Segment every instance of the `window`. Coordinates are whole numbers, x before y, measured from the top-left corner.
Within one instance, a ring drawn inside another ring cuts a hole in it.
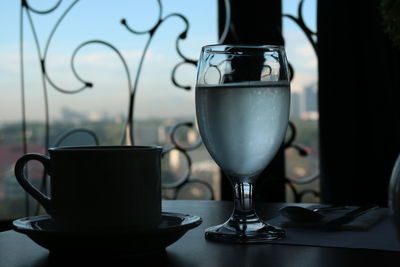
[[[192,91],[175,87],[171,80],[171,72],[177,64],[184,61],[180,53],[190,60],[196,60],[203,45],[217,42],[217,3],[213,0],[184,2],[176,0],[164,0],[161,9],[158,1],[97,1],[92,0],[80,1],[65,0],[60,2],[31,0],[27,2],[31,9],[28,16],[25,8],[22,15],[23,23],[23,66],[24,112],[23,112],[21,89],[19,19],[20,3],[11,1],[1,3],[1,24],[10,26],[1,28],[0,57],[0,86],[1,90],[0,107],[0,219],[25,215],[25,195],[13,176],[13,165],[18,157],[24,153],[22,122],[25,116],[26,138],[27,144],[26,151],[44,153],[46,146],[96,144],[95,132],[100,145],[114,145],[121,144],[128,115],[129,101],[135,87],[134,126],[134,140],[137,145],[156,144],[171,146],[171,132],[176,124],[184,122],[195,122],[194,100],[195,64],[184,64],[176,69],[175,82],[185,86],[192,86]],[[190,181],[177,192],[165,189],[165,197],[206,198],[211,196],[208,185],[212,186],[216,199],[219,186],[219,171],[204,148],[204,146],[188,152],[192,160]],[[185,155],[175,148],[163,160],[164,180],[165,185],[177,184],[187,170]],[[186,147],[198,139],[193,128],[183,125],[173,133],[180,146]],[[40,164],[32,163],[29,172],[34,183],[41,187],[42,171]],[[178,39],[178,50],[175,42],[187,26],[181,15],[188,19],[189,25],[186,39]],[[150,40],[148,30],[157,24],[159,18],[161,23]],[[143,65],[139,68],[145,46],[149,45],[144,58]],[[83,128],[87,130],[74,132],[65,137],[67,131]],[[41,71],[40,59],[44,59],[45,77]],[[30,206],[31,213],[36,211],[36,206],[32,200]],[[124,18],[127,26],[120,23]],[[134,35],[130,29],[140,33]]]
[[[288,16],[284,16],[283,21],[283,35],[285,39],[285,46],[288,59],[294,70],[294,77],[291,83],[291,114],[290,119],[296,127],[296,138],[293,142],[297,148],[290,148],[286,150],[286,175],[291,178],[296,189],[300,192],[309,192],[301,200],[304,202],[315,202],[320,200],[308,190],[319,192],[319,180],[315,179],[311,182],[303,183],[302,181],[312,180],[311,177],[317,176],[319,172],[318,159],[318,108],[317,104],[318,84],[318,58],[304,31]],[[317,5],[316,0],[303,1],[302,15],[305,23],[313,32],[316,32],[316,13]],[[298,12],[298,8],[301,1],[284,0],[282,3],[283,14],[287,14],[299,19]],[[287,202],[294,202],[293,194],[289,186],[287,189]],[[303,157],[298,149],[301,149],[309,155]]]

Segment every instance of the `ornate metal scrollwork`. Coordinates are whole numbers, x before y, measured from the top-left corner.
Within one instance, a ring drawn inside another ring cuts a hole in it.
[[[190,24],[187,18],[181,14],[177,13],[164,14],[162,0],[157,0],[158,10],[157,22],[147,30],[141,31],[136,30],[128,24],[127,19],[123,18],[120,21],[123,27],[130,33],[137,35],[147,35],[148,37],[141,55],[135,76],[131,75],[127,62],[121,52],[112,44],[104,40],[87,40],[76,47],[71,56],[70,65],[73,75],[81,85],[76,88],[66,88],[58,84],[49,74],[47,65],[47,56],[54,34],[73,8],[78,4],[79,0],[72,1],[60,14],[61,14],[52,27],[50,33],[45,41],[44,46],[40,46],[39,37],[36,30],[36,26],[32,18],[32,14],[43,16],[60,10],[62,0],[58,0],[51,7],[40,10],[35,8],[26,0],[21,0],[20,13],[20,68],[22,104],[22,120],[23,152],[27,154],[27,130],[25,90],[24,67],[24,16],[27,17],[29,26],[33,36],[41,68],[41,77],[44,100],[45,119],[44,124],[45,129],[44,146],[50,147],[49,104],[48,91],[50,87],[64,94],[76,94],[94,86],[93,82],[87,80],[80,75],[77,70],[75,60],[78,53],[84,46],[97,45],[103,46],[115,53],[121,62],[126,76],[129,93],[129,105],[122,138],[120,144],[135,145],[134,126],[134,116],[135,98],[144,61],[152,40],[160,26],[167,20],[173,17],[180,19],[185,26],[181,33],[178,34],[175,43],[177,53],[182,60],[172,68],[171,80],[176,87],[188,90],[192,88],[188,85],[181,84],[176,77],[178,69],[183,65],[187,64],[197,66],[197,61],[189,58],[182,53],[180,46],[180,42],[186,39]],[[174,190],[172,198],[177,198],[182,190],[189,185],[198,185],[203,187],[209,191],[209,197],[213,200],[214,194],[211,186],[202,180],[190,177],[192,165],[190,156],[188,152],[198,147],[202,144],[200,139],[188,146],[184,146],[177,141],[175,134],[178,128],[185,127],[193,127],[193,123],[189,122],[183,122],[174,126],[170,134],[172,146],[164,149],[165,156],[174,150],[182,154],[187,163],[187,169],[184,175],[176,183],[164,183],[162,187],[166,190]],[[83,133],[87,134],[93,138],[95,144],[99,145],[99,139],[93,131],[87,129],[79,128],[77,129],[72,129],[65,133],[58,139],[54,145],[62,145],[65,140],[72,135],[79,133]],[[47,180],[44,174],[40,188],[46,193],[47,184]],[[29,211],[29,200],[26,196],[26,210]],[[229,24],[229,16],[227,16],[227,28]]]
[[[303,12],[304,0],[300,0],[297,11],[297,17],[290,14],[283,14],[283,17],[286,17],[292,20],[302,30],[318,58],[317,43],[316,38],[317,34],[310,29],[306,24],[303,17]],[[291,190],[293,194],[295,202],[301,202],[303,197],[307,194],[311,194],[316,197],[320,196],[319,192],[313,189],[307,189],[300,192],[299,193],[294,184],[308,184],[319,179],[320,176],[318,172],[310,176],[298,179],[294,179],[287,177],[284,179]],[[285,143],[285,149],[292,148],[296,150],[301,157],[304,157],[308,155],[308,153],[301,145],[296,143],[295,141],[297,133],[296,128],[293,122],[289,122],[289,137]],[[294,76],[294,68],[289,64],[291,75],[291,81]]]
[[[177,134],[178,129],[184,127],[193,128],[194,126],[192,122],[183,122],[175,125],[172,129],[170,134],[172,146],[164,149],[164,156],[172,151],[178,151],[185,159],[187,167],[184,173],[180,178],[173,182],[163,182],[163,189],[172,189],[172,194],[168,195],[164,193],[164,198],[170,198],[175,199],[179,197],[180,192],[189,186],[202,186],[208,193],[209,199],[214,199],[214,195],[213,188],[206,182],[200,179],[195,178],[191,177],[192,175],[191,171],[192,169],[192,161],[190,155],[187,153],[196,149],[202,145],[202,142],[199,136],[194,143],[186,145],[181,144],[177,139]]]
[[[175,41],[176,50],[181,60],[173,68],[171,72],[171,81],[176,87],[186,90],[191,90],[190,86],[179,82],[176,71],[185,64],[196,66],[198,62],[184,55],[180,47],[181,41],[186,39],[190,26],[188,19],[181,14],[177,13],[164,14],[162,0],[157,0],[158,10],[158,15],[154,24],[146,30],[136,30],[127,19],[122,18],[120,23],[129,33],[137,35],[147,35],[147,40],[143,49],[135,75],[133,76],[123,55],[113,44],[104,40],[88,40],[78,45],[72,53],[70,63],[72,73],[80,85],[76,88],[65,88],[61,86],[49,75],[47,63],[48,52],[51,46],[54,34],[73,8],[78,4],[79,0],[73,1],[63,10],[53,26],[43,46],[41,46],[34,22],[32,18],[32,14],[44,16],[59,10],[63,1],[58,0],[48,8],[40,10],[33,7],[28,0],[21,0],[20,13],[20,58],[22,126],[22,140],[23,152],[27,153],[27,131],[24,65],[24,16],[26,18],[34,39],[41,69],[41,79],[44,98],[44,126],[45,130],[44,143],[45,148],[50,146],[49,106],[48,91],[50,87],[64,94],[76,94],[93,87],[93,83],[78,73],[76,65],[77,54],[82,48],[93,45],[99,45],[105,47],[114,53],[121,62],[126,77],[129,94],[129,104],[123,133],[120,144],[135,144],[134,127],[134,118],[135,98],[144,61],[149,48],[158,30],[163,23],[173,17],[177,18],[184,23],[184,28],[178,35]],[[166,148],[164,152],[166,156],[173,151],[177,151],[186,163],[186,169],[182,176],[173,182],[163,182],[164,191],[173,192],[168,195],[164,194],[165,198],[179,198],[189,186],[198,186],[208,193],[209,198],[214,199],[214,192],[210,185],[202,180],[192,177],[192,163],[189,152],[197,148],[202,144],[199,138],[195,143],[188,145],[182,145],[177,139],[177,131],[183,127],[193,128],[193,122],[181,122],[174,126],[170,133],[171,146]],[[303,30],[317,54],[316,48],[315,33],[308,28],[303,20],[302,11],[304,0],[300,0],[297,17],[286,14],[282,15],[292,20]],[[310,193],[318,196],[318,192],[312,191],[297,192],[292,183],[308,183],[317,179],[318,174],[298,180],[286,178],[287,183],[294,193],[296,201],[300,201],[303,195]],[[95,144],[100,144],[96,134],[88,129],[78,128],[69,131],[60,136],[54,145],[61,145],[70,136],[79,133],[85,133],[92,137]],[[302,147],[294,142],[296,131],[294,125],[290,124],[291,136],[285,146],[296,149],[302,157],[306,152]],[[225,26],[219,42],[223,42],[228,32],[230,24],[230,0],[225,0],[226,15]],[[44,174],[41,187],[44,192],[47,187],[46,178]],[[26,197],[26,209],[29,210],[29,201]],[[290,72],[294,73],[292,67]]]
[[[303,12],[304,0],[300,0],[297,11],[297,17],[294,16],[290,14],[283,14],[283,17],[286,17],[290,19],[294,22],[296,23],[306,36],[310,44],[313,48],[316,54],[318,55],[316,37],[317,39],[317,33],[311,30],[306,24],[303,17]]]

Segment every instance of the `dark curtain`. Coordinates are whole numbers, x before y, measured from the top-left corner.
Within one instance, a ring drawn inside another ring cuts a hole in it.
[[[329,203],[361,204],[368,203],[378,203],[386,206],[388,182],[395,159],[400,150],[400,133],[399,129],[400,119],[400,58],[399,49],[394,47],[387,35],[383,32],[382,21],[378,0],[358,1],[333,1],[319,0],[318,5],[318,42],[319,64],[319,89],[321,188],[323,201]]]

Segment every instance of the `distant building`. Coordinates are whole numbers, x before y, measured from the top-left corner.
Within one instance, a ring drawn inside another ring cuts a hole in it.
[[[301,94],[296,92],[293,92],[291,96],[291,97],[290,116],[294,118],[299,118],[301,114]]]
[[[313,83],[303,88],[301,92],[292,92],[291,97],[291,109],[290,114],[292,118],[300,118],[304,120],[318,120],[318,103],[317,105],[318,97],[317,83]]]
[[[318,111],[317,102],[317,88],[316,84],[313,84],[308,86],[303,89],[304,91],[305,110],[307,112],[316,112]]]
[[[317,99],[317,84],[313,83],[303,89],[304,99],[304,111],[301,112],[301,118],[305,120],[318,120],[319,116],[318,110]]]
[[[66,122],[79,123],[79,122],[87,120],[88,118],[87,114],[77,112],[66,107],[63,107],[61,110],[61,115],[62,121]]]

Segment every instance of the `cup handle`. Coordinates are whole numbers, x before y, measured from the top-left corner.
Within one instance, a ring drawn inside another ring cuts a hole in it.
[[[42,163],[47,174],[51,174],[51,161],[49,157],[45,155],[34,153],[26,154],[19,159],[17,161],[15,165],[15,174],[16,178],[19,183],[24,189],[27,192],[43,206],[47,213],[51,214],[51,199],[38,190],[27,178],[24,173],[25,167],[28,161],[32,160],[36,160]]]

